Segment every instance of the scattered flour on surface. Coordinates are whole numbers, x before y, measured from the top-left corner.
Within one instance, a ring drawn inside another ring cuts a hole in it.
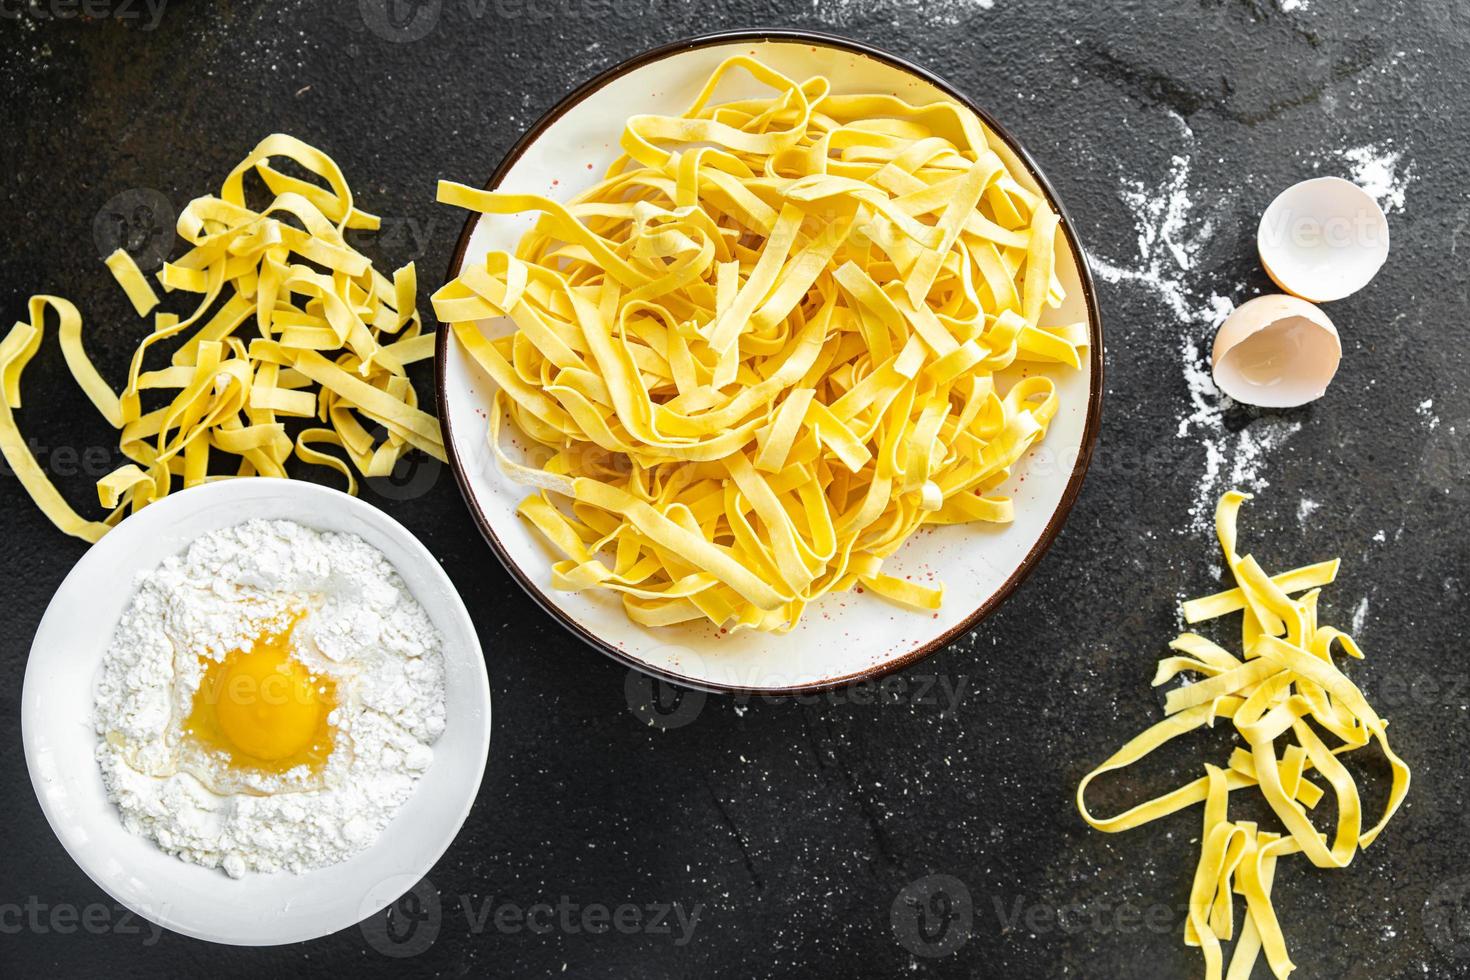
[[[1090,254],[1090,264],[1102,278],[1112,283],[1131,282],[1140,285],[1159,296],[1178,320],[1188,322],[1196,318],[1199,311],[1186,280],[1186,274],[1194,268],[1198,252],[1213,232],[1212,224],[1195,222],[1192,213],[1193,203],[1188,187],[1192,161],[1188,154],[1179,154],[1172,157],[1169,173],[1161,185],[1153,188],[1138,180],[1125,179],[1118,195],[1133,214],[1138,234],[1138,262],[1123,266]],[[1192,143],[1193,133],[1181,122]]]
[[[1391,148],[1388,142],[1376,144],[1367,144],[1342,151],[1341,157],[1349,163],[1351,179],[1376,199],[1386,214],[1404,208],[1407,187],[1412,179],[1412,166],[1401,168],[1402,152]]]
[[[1314,513],[1320,508],[1320,504],[1307,498],[1303,498],[1298,505],[1297,513],[1297,517],[1300,524],[1305,527],[1310,517]]]
[[[1133,214],[1138,234],[1137,260],[1125,265],[1089,253],[1089,264],[1105,282],[1134,284],[1156,295],[1181,328],[1177,343],[1188,400],[1178,418],[1177,438],[1198,439],[1204,452],[1203,468],[1189,512],[1189,530],[1209,534],[1218,497],[1225,489],[1261,490],[1268,485],[1263,472],[1268,455],[1301,429],[1301,423],[1267,416],[1255,420],[1234,434],[1225,427],[1225,413],[1235,404],[1213,382],[1208,352],[1213,333],[1236,306],[1231,298],[1197,288],[1192,281],[1200,252],[1215,230],[1213,218],[1196,214],[1190,190],[1191,156],[1188,152],[1174,155],[1166,178],[1155,187],[1133,179],[1124,179],[1118,195]],[[1181,118],[1177,121],[1192,148],[1195,134]]]
[[[96,680],[97,758],[108,793],[126,828],[184,860],[240,877],[248,871],[307,870],[340,861],[373,843],[428,768],[445,722],[444,673],[440,635],[384,555],[355,535],[318,532],[288,521],[253,521],[201,535],[189,548],[139,577],[134,596],[115,630]],[[299,614],[290,652],[312,675],[333,678],[338,702],[327,718],[335,733],[333,749],[319,773],[302,764],[280,775],[232,766],[224,753],[201,747],[182,732],[208,661],[218,661],[287,625]]]
[[[1437,428],[1440,421],[1438,417],[1433,411],[1433,399],[1426,399],[1417,406],[1417,412],[1423,420],[1428,429],[1433,430]]]
[[[1375,533],[1372,539],[1375,543],[1386,543],[1386,532],[1381,529]]]
[[[844,24],[861,19],[893,19],[901,15],[924,18],[926,22],[946,26],[958,26],[976,11],[986,11],[994,8],[996,0],[823,0],[813,1],[812,10],[820,18]]]
[[[1369,608],[1369,601],[1367,597],[1363,597],[1359,602],[1352,615],[1350,634],[1356,638],[1363,628],[1366,622]]]
[[[1301,430],[1302,423],[1267,417],[1254,422],[1252,426],[1237,433],[1232,448],[1234,452],[1230,480],[1231,485],[1237,489],[1260,490],[1269,486],[1269,482],[1262,476],[1261,471],[1267,454],[1281,446],[1288,438]]]
[[[1280,0],[1280,9],[1284,12],[1293,12],[1299,10],[1305,9],[1307,5],[1306,0]]]

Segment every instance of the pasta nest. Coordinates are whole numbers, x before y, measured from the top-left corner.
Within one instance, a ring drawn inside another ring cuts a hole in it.
[[[914,105],[886,94],[837,94],[821,75],[798,82],[742,55],[720,65],[682,116],[634,115],[621,132],[622,155],[599,182],[564,204],[536,194],[486,191],[441,181],[438,199],[489,215],[534,216],[513,252],[496,251],[466,267],[433,298],[436,312],[498,386],[487,432],[502,470],[538,490],[518,510],[555,549],[554,588],[615,590],[632,620],[650,627],[700,619],[732,629],[789,630],[818,596],[860,585],[913,608],[938,609],[943,592],[883,572],[883,563],[922,525],[1010,521],[1013,502],[999,491],[1019,459],[1043,436],[1058,407],[1057,387],[1039,366],[1079,368],[1088,342],[1087,324],[1042,325],[1043,312],[1065,299],[1055,269],[1058,216],[1012,173],[975,115],[951,101]],[[772,94],[716,103],[715,90],[736,71],[748,73]],[[512,459],[500,443],[503,416],[538,450],[533,459]],[[508,317],[510,332],[481,324]]]

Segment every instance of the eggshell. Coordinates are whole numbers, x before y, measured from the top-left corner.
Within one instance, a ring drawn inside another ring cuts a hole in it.
[[[1250,300],[1231,313],[1218,329],[1212,353],[1213,377],[1220,390],[1239,402],[1264,407],[1297,407],[1321,397],[1339,367],[1341,348],[1338,332],[1327,315],[1319,308],[1295,296],[1272,294]]]
[[[1367,285],[1386,261],[1389,250],[1388,220],[1374,198],[1355,184],[1339,177],[1324,177],[1299,182],[1278,195],[1260,219],[1257,242],[1261,262],[1274,282],[1286,292],[1313,302],[1327,302],[1345,297]]]

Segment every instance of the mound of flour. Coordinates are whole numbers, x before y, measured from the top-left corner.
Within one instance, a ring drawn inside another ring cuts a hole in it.
[[[384,555],[354,535],[318,532],[291,522],[257,520],[206,534],[138,580],[134,597],[117,626],[96,682],[97,759],[111,800],[127,828],[186,861],[223,869],[232,876],[285,869],[298,873],[340,861],[373,843],[433,760],[432,746],[445,727],[444,672],[440,636]],[[328,719],[336,734],[332,753],[319,773],[302,766],[281,775],[229,770],[224,760],[186,751],[181,729],[208,660],[218,660],[281,627],[305,610],[292,635],[293,653],[312,673],[334,678],[338,702]]]

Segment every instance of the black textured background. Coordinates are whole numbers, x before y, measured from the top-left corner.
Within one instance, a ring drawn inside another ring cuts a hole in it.
[[[0,972],[13,976],[320,973],[604,977],[1179,977],[1199,972],[1198,954],[1180,943],[1199,811],[1114,838],[1088,831],[1071,804],[1077,779],[1159,713],[1148,683],[1183,596],[1217,588],[1213,543],[1189,512],[1240,473],[1263,491],[1247,511],[1244,538],[1270,568],[1341,554],[1345,571],[1323,600],[1328,620],[1346,626],[1367,596],[1359,633],[1369,658],[1350,670],[1375,696],[1416,779],[1409,801],[1384,838],[1344,872],[1320,872],[1294,857],[1278,873],[1278,906],[1301,978],[1470,976],[1470,879],[1466,856],[1470,666],[1466,659],[1467,276],[1456,246],[1469,216],[1466,4],[1256,0],[1149,2],[946,0],[684,3],[673,0],[533,0],[170,2],[157,23],[141,2],[103,4],[81,19],[67,0],[0,0],[0,310],[19,319],[32,291],[72,296],[88,318],[88,343],[107,377],[119,378],[141,328],[100,264],[96,228],[159,197],[175,208],[213,187],[263,134],[290,131],[333,154],[385,231],[366,247],[387,268],[415,257],[426,293],[439,282],[463,215],[432,203],[437,177],[480,183],[519,133],[577,82],[655,43],[727,27],[807,26],[844,34],[908,56],[948,77],[1012,128],[1049,172],[1099,267],[1109,375],[1101,454],[1066,531],[1017,595],[977,632],[900,677],[887,704],[865,691],[793,702],[690,697],[650,709],[647,686],[571,640],[518,591],[476,535],[447,471],[429,468],[370,494],[440,555],[475,617],[489,660],[496,718],[491,757],[476,811],[404,916],[294,947],[240,951],[131,928],[55,842],[32,795],[20,745],[20,681],[33,628],[83,545],[54,531],[8,476],[0,480],[6,571],[0,614],[0,840]],[[1210,296],[1240,301],[1269,285],[1253,257],[1255,219],[1276,191],[1305,175],[1351,172],[1342,152],[1364,145],[1398,154],[1393,256],[1372,287],[1329,308],[1344,335],[1344,367],[1325,399],[1301,411],[1269,413],[1192,401],[1185,374],[1208,344]],[[22,423],[73,500],[85,501],[116,443],[66,375],[53,339],[29,369]],[[700,912],[693,932],[590,933],[555,909],[663,905]],[[1098,795],[1113,804],[1194,776],[1195,757],[1182,749]],[[539,934],[494,922],[543,902],[553,907],[551,930]],[[923,917],[900,894],[938,890]],[[1369,758],[1370,811],[1383,799]],[[100,926],[67,929],[69,909]]]

